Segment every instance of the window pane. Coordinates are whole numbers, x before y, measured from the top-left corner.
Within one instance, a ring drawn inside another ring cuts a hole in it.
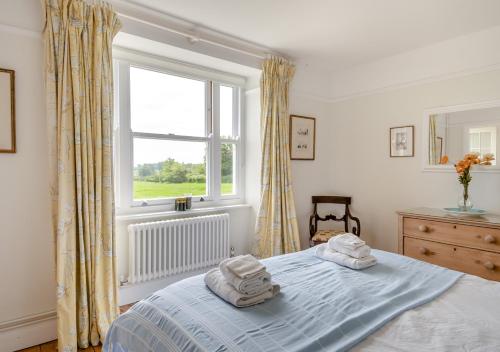
[[[205,82],[133,67],[130,67],[130,74],[131,127],[133,132],[140,132],[197,136],[206,136],[205,119]]]
[[[221,146],[221,194],[224,195],[235,194],[235,184],[234,180],[235,176],[235,164],[236,148],[234,144],[223,143]]]
[[[161,140],[134,138],[134,184],[133,188],[134,200],[177,197],[186,195],[201,196],[206,195],[206,142],[196,142]]]
[[[472,133],[471,131],[470,136],[470,147],[471,151],[475,150],[479,150],[480,146],[480,134],[478,133]]]
[[[481,132],[480,135],[480,143],[482,152],[487,153],[491,152],[491,138],[492,140],[491,133],[489,132]]]
[[[220,134],[222,138],[228,138],[233,137],[233,88],[225,86],[220,86]]]

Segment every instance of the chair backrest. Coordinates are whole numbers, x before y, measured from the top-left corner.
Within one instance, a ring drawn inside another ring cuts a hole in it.
[[[351,205],[351,197],[339,196],[312,196],[312,203],[316,205],[316,204],[320,203],[341,204]]]
[[[310,234],[311,239],[315,234],[318,228],[318,221],[328,221],[330,220],[338,222],[344,222],[344,230],[349,233],[349,219],[353,220],[356,224],[356,226],[353,226],[351,232],[356,235],[360,237],[360,222],[358,218],[351,215],[349,208],[349,206],[351,203],[351,197],[341,196],[312,196],[313,209],[313,213],[310,217],[310,222],[309,226]],[[345,212],[343,216],[339,218],[333,214],[329,214],[323,217],[320,216],[317,211],[318,205],[322,203],[335,204],[345,204]]]

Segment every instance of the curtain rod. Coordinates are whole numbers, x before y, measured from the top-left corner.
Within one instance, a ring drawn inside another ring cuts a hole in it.
[[[119,12],[117,12],[119,16],[128,19],[138,22],[163,30],[179,35],[186,37],[190,43],[203,42],[237,52],[260,59],[265,59],[270,57],[271,53],[259,54],[242,49],[237,48],[232,46],[208,39],[203,38],[200,36],[195,34],[161,25],[148,21],[132,16]]]

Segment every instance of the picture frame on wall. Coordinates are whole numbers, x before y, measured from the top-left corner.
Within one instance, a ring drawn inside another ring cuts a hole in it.
[[[414,126],[401,126],[399,127],[394,127],[390,128],[390,157],[414,157]]]
[[[4,69],[0,68],[0,153],[16,153],[16,142],[15,119],[15,70]]]
[[[315,126],[316,119],[312,117],[301,116],[297,115],[290,115],[289,137],[290,155],[291,160],[315,160],[315,137],[316,133]]]

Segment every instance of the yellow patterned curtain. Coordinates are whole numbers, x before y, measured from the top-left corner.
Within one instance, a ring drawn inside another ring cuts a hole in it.
[[[281,58],[270,58],[263,63],[261,81],[261,143],[262,147],[261,176],[261,198],[256,227],[257,243],[256,254],[262,258],[296,251],[300,250],[300,242],[291,179],[289,141],[289,117],[288,113],[289,99],[289,86],[295,71],[294,66],[286,60]]]
[[[112,67],[112,41],[121,26],[117,16],[109,5],[100,1],[90,4],[82,0],[42,0],[45,14],[45,63],[47,106],[51,159],[54,230],[56,238],[56,261],[58,332],[59,351],[76,351],[78,347],[85,348],[103,341],[109,326],[118,314],[114,221],[112,149],[113,84]]]
[[[429,118],[429,164],[433,165],[437,164],[441,163],[440,162],[437,149],[436,140],[437,135],[436,134],[436,122],[437,116],[432,114]]]

